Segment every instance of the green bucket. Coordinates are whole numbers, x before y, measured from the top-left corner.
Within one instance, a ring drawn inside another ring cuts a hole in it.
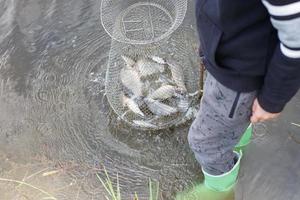
[[[250,124],[248,128],[247,128],[245,132],[241,138],[239,142],[235,147],[234,150],[238,152],[241,150],[243,150],[251,141],[253,129],[252,124]]]

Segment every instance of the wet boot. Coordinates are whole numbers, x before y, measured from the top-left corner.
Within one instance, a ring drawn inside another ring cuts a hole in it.
[[[241,150],[244,150],[247,145],[251,142],[252,133],[253,129],[252,125],[251,123],[241,138],[239,142],[235,147],[234,150],[238,152]]]
[[[242,157],[242,151],[239,152],[241,153],[234,152],[238,155],[238,159],[234,167],[228,172],[221,175],[217,175],[217,176],[209,174],[202,169],[202,170],[204,174],[204,184],[201,184],[196,186],[190,190],[191,191],[181,193],[176,196],[176,200],[234,200],[234,194],[233,189],[237,180],[238,175],[240,166],[240,162]]]

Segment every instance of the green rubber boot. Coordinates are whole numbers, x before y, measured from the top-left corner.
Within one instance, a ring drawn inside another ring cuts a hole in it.
[[[245,132],[241,138],[239,142],[235,147],[234,150],[238,152],[241,150],[245,150],[244,149],[251,141],[253,128],[251,123],[248,128],[247,128]]]
[[[194,187],[188,192],[179,194],[176,196],[176,200],[234,200],[235,198],[234,192],[233,190],[221,192],[217,192],[212,190],[208,188],[203,184],[198,184],[198,185]]]
[[[204,184],[200,184],[196,186],[189,191],[184,193],[179,194],[176,196],[176,200],[222,200],[233,199],[234,197],[233,189],[236,183],[240,167],[240,163],[242,156],[242,151],[238,152],[234,152],[238,155],[238,160],[233,168],[228,172],[224,174],[216,176],[210,174],[206,172],[202,169],[202,170],[204,174]]]
[[[238,158],[238,160],[233,168],[228,172],[224,174],[216,176],[212,175],[211,175],[203,170],[202,168],[202,170],[204,174],[205,181],[204,182],[205,186],[215,191],[223,192],[232,189],[236,182],[238,175],[240,167],[240,163],[242,156],[242,151],[239,152],[241,153],[235,152],[237,154]]]

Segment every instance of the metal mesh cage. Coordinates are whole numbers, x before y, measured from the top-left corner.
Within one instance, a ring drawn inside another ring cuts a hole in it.
[[[190,38],[194,37],[194,32],[189,28],[184,28],[182,25],[178,30],[173,33],[165,40],[159,42],[146,45],[140,45],[123,43],[113,40],[111,46],[109,61],[106,77],[106,92],[109,103],[119,117],[134,127],[142,129],[162,129],[180,123],[185,117],[191,105],[199,96],[199,87],[200,71],[195,61],[197,57],[196,53]]]
[[[126,43],[135,44],[148,44],[153,42],[157,42],[171,35],[181,24],[185,16],[187,8],[187,0],[137,0],[102,0],[101,5],[101,22],[107,33],[115,40]]]

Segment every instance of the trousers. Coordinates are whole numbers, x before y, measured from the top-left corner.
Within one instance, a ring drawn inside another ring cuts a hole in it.
[[[245,93],[234,91],[226,87],[219,82],[210,74],[208,74],[204,86],[204,93],[200,105],[200,109],[197,114],[196,118],[193,122],[189,130],[188,139],[189,145],[195,155],[195,158],[206,172],[212,175],[221,175],[231,170],[235,166],[236,155],[233,150],[250,123],[250,118],[252,114],[252,105],[257,95],[257,91],[249,92]]]

